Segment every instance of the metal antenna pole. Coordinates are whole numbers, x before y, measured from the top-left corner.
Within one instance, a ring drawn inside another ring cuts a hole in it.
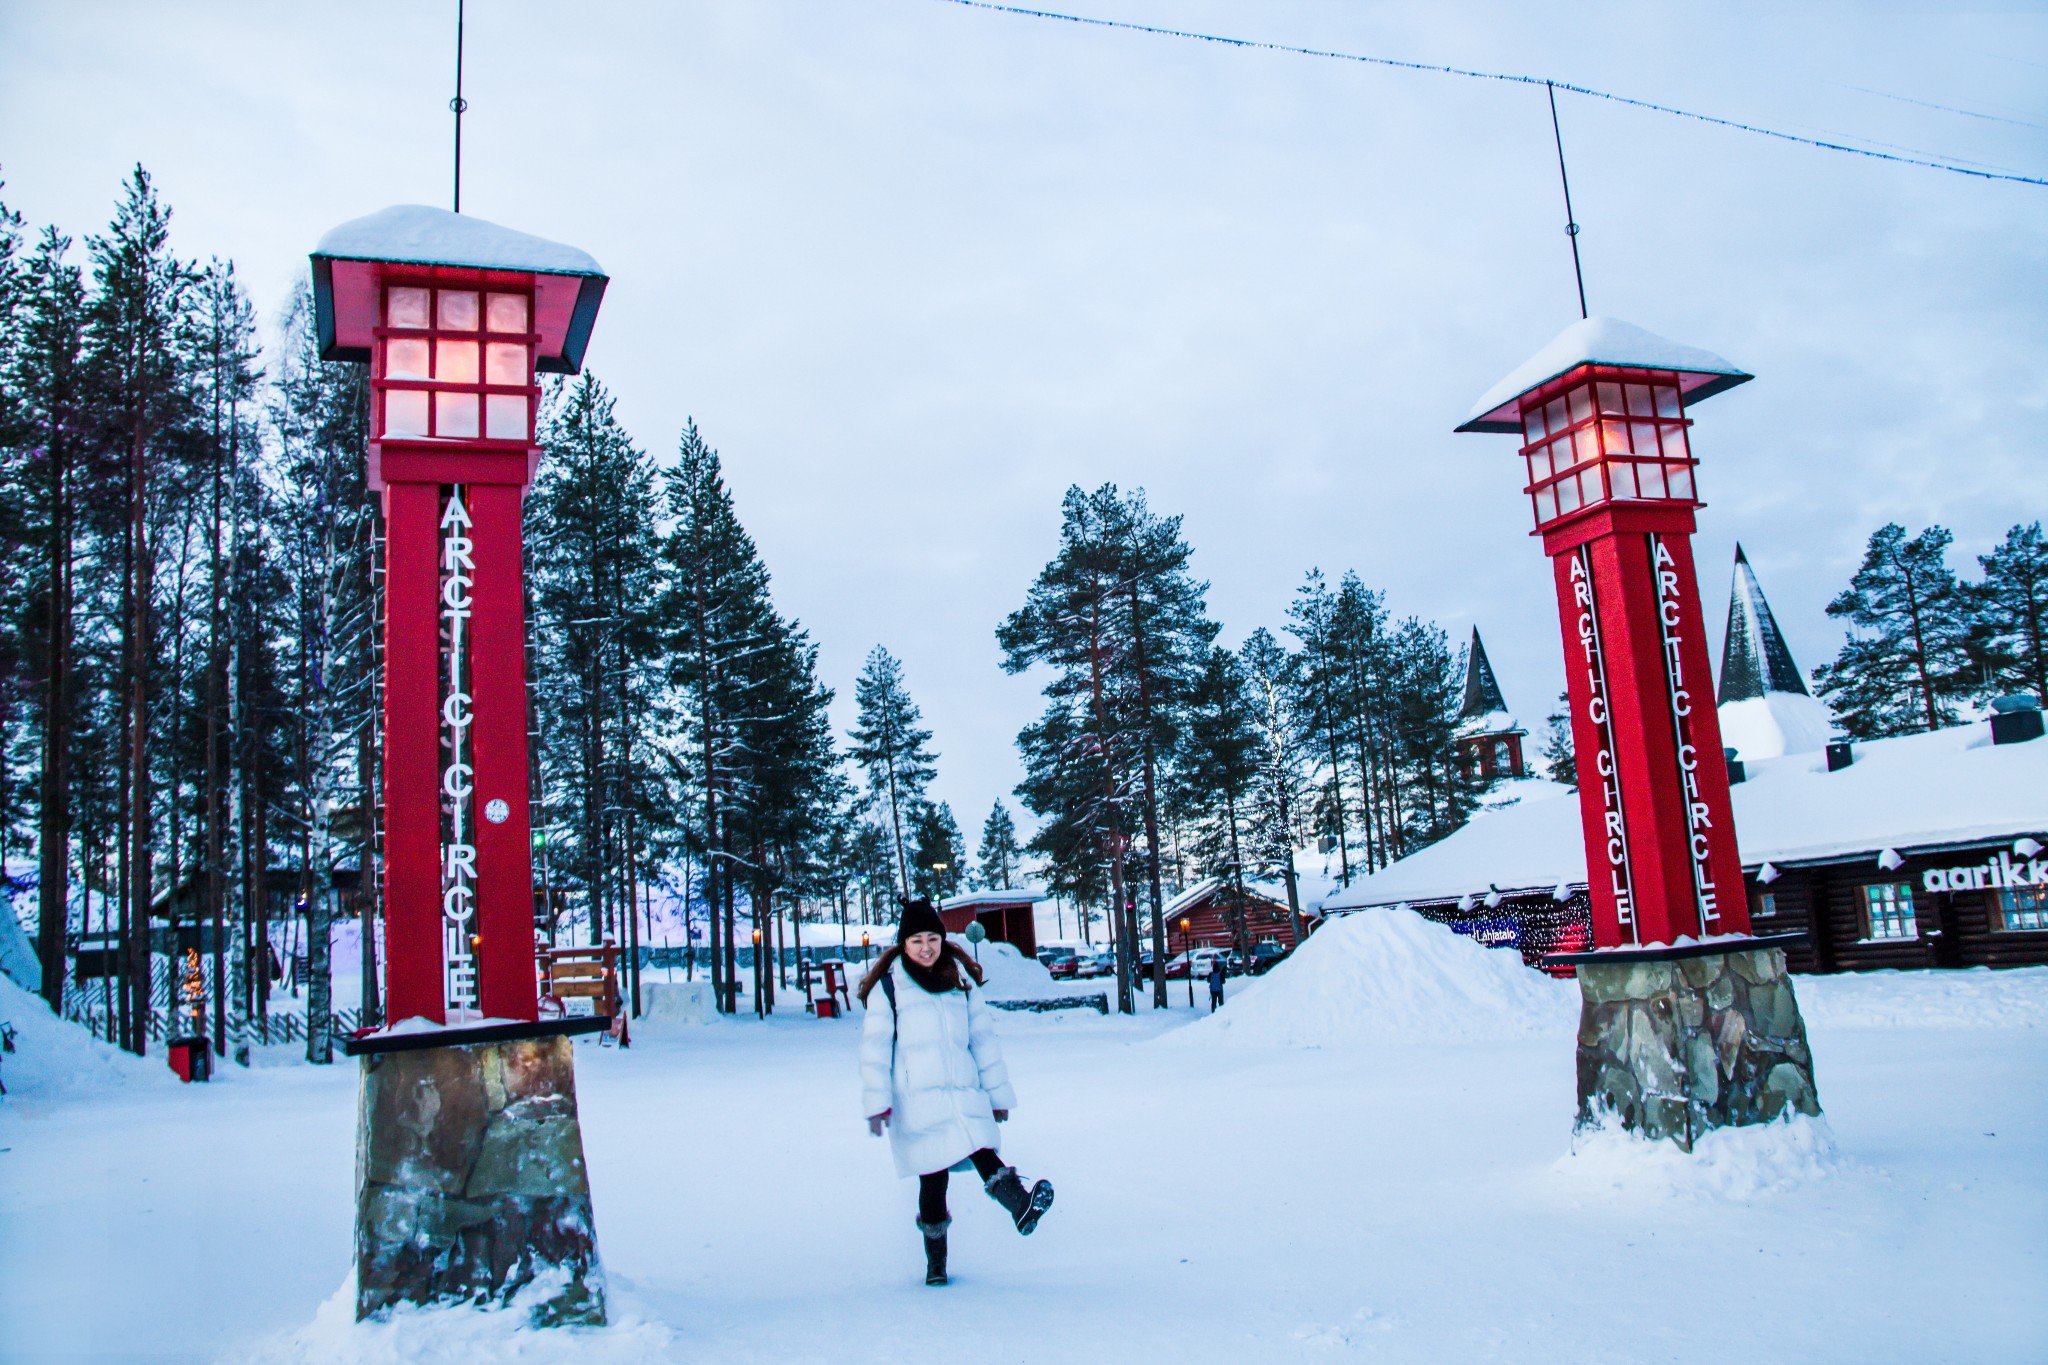
[[[1546,79],[1545,86],[1548,95],[1567,217],[1567,233],[1571,243],[1572,257],[1582,319],[1587,318],[1588,314],[1578,240],[1580,229],[1574,217],[1570,197],[1553,83]]]
[[[455,95],[449,106],[454,115],[453,211],[460,214],[461,160],[461,138],[462,116],[468,105],[462,94],[463,31],[464,23],[464,0],[458,0],[458,23],[456,61],[456,78]]]

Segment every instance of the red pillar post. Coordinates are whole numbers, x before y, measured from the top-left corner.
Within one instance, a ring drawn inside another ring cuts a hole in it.
[[[538,1018],[533,924],[528,745],[528,698],[525,678],[521,515],[522,485],[476,483],[468,488],[475,561],[471,650],[474,700],[475,836],[478,862],[479,1006],[485,1017],[531,1021]]]
[[[414,1017],[445,1023],[440,885],[439,660],[439,488],[435,483],[389,483],[384,491],[386,523],[384,805],[387,1020],[395,1024]]]

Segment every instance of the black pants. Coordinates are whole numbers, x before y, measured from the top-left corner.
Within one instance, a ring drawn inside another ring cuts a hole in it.
[[[948,1219],[947,1192],[950,1170],[942,1169],[936,1172],[920,1175],[918,1213],[919,1220],[931,1225]],[[991,1178],[1004,1166],[994,1150],[984,1148],[973,1152],[968,1159],[984,1182]]]

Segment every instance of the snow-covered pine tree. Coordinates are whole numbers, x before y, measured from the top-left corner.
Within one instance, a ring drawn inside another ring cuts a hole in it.
[[[2039,521],[2011,527],[2002,543],[1990,553],[1979,558],[1984,580],[1973,588],[1976,643],[1994,691],[2019,690],[2031,693],[2037,700],[2048,704],[2048,544]]]
[[[1301,838],[1300,813],[1308,789],[1302,718],[1294,711],[1295,679],[1300,663],[1262,626],[1248,636],[1238,655],[1251,697],[1259,740],[1258,771],[1247,800],[1248,816],[1247,856],[1256,875],[1278,876],[1285,886],[1296,943],[1306,938],[1294,855]]]
[[[959,891],[964,880],[966,857],[964,839],[948,803],[926,801],[917,803],[913,819],[915,838],[913,885],[917,893],[936,904]]]
[[[1248,957],[1251,947],[1245,914],[1246,818],[1262,759],[1256,708],[1244,669],[1234,654],[1222,648],[1211,648],[1209,661],[1187,701],[1172,777],[1182,804],[1193,818],[1193,852],[1198,874],[1222,879],[1231,904],[1231,923],[1237,951]]]
[[[1316,802],[1313,812],[1315,827],[1332,840],[1339,856],[1340,884],[1348,886],[1352,876],[1343,781],[1343,757],[1348,715],[1344,700],[1347,669],[1337,619],[1337,600],[1320,569],[1311,569],[1290,604],[1288,629],[1302,645],[1298,664],[1288,677],[1293,712],[1298,719],[1303,751],[1311,756]]]
[[[1570,719],[1569,692],[1560,692],[1556,708],[1546,718],[1545,740],[1542,755],[1549,780],[1563,784],[1576,792],[1578,782]]]
[[[1004,803],[998,798],[984,822],[977,853],[974,882],[977,889],[1010,889],[1018,873],[1021,854],[1014,820]]]
[[[1835,660],[1814,670],[1818,694],[1833,707],[1850,736],[1872,738],[1941,728],[1955,719],[1954,702],[1971,691],[1976,680],[1968,660],[1969,603],[1945,560],[1952,535],[1936,525],[1909,539],[1902,525],[1891,522],[1871,535],[1862,564],[1846,589],[1825,608],[1830,616],[1846,620],[1853,629]]]
[[[910,696],[900,663],[882,645],[876,645],[867,657],[854,691],[859,714],[852,732],[850,758],[865,773],[868,803],[886,824],[890,834],[900,894],[910,896],[913,879],[910,850],[915,839],[911,817],[935,775],[936,754],[929,748],[933,732],[921,727],[921,713]]]

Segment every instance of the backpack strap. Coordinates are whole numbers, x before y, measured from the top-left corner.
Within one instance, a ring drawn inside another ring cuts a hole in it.
[[[885,971],[879,983],[890,1005],[892,1014],[892,1054],[896,1044],[900,1029],[900,1020],[897,1008],[897,995],[893,979],[893,968],[889,971]]]

